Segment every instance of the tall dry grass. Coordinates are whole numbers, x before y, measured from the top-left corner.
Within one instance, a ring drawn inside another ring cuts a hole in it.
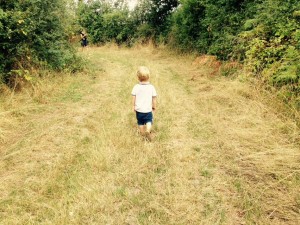
[[[233,79],[210,75],[214,69],[204,65],[196,66],[193,56],[181,56],[151,47],[136,47],[132,50],[111,46],[85,49],[81,54],[89,61],[88,70],[81,74],[51,77],[39,80],[34,90],[27,89],[10,99],[1,96],[0,123],[0,224],[298,224],[300,204],[299,188],[300,176],[299,130],[292,120],[282,118],[273,103],[266,103],[266,97],[240,77]],[[159,95],[154,128],[155,141],[148,143],[137,134],[134,115],[131,111],[130,90],[136,82],[135,71],[139,65],[147,65],[152,72],[151,81],[156,87]]]

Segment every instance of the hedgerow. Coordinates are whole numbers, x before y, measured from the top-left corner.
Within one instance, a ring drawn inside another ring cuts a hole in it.
[[[71,70],[76,70],[76,65],[78,61],[74,51],[68,42],[68,33],[66,30],[64,22],[66,6],[66,2],[62,0],[7,0],[5,1],[0,1],[0,58],[1,62],[0,67],[0,78],[2,82],[7,82],[15,76],[19,76],[23,74],[29,74],[24,72],[30,70],[34,67],[40,67],[58,70],[66,68],[71,68]]]

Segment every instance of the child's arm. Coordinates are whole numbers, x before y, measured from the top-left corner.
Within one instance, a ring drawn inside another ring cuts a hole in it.
[[[133,112],[135,112],[135,106],[136,96],[132,96],[132,102],[133,108]]]
[[[156,96],[153,96],[152,99],[152,110],[155,111],[156,109]]]

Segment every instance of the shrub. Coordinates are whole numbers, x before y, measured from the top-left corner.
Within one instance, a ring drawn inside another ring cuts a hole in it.
[[[1,81],[7,82],[14,73],[9,72],[13,70],[25,70],[34,67],[41,66],[57,70],[61,70],[69,66],[73,66],[79,61],[67,40],[69,36],[65,29],[64,24],[65,2],[62,0],[19,0],[17,1],[9,0],[0,2],[0,44],[1,48],[0,57],[1,61],[0,72]]]

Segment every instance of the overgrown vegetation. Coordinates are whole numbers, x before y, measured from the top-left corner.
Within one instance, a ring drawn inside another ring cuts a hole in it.
[[[45,68],[59,70],[67,68],[72,71],[78,69],[78,60],[75,55],[75,52],[68,42],[69,35],[71,26],[69,22],[70,15],[68,13],[66,0],[17,0],[0,1],[0,62],[0,80],[7,83],[20,76],[28,80],[31,79],[31,71],[35,68]]]
[[[86,30],[88,34],[90,43],[99,44],[114,42],[120,45],[131,46],[136,43],[145,43],[151,40],[156,44],[166,44],[172,48],[180,51],[214,55],[220,60],[235,60],[244,64],[252,74],[261,79],[267,87],[272,87],[284,101],[300,109],[300,5],[299,1],[293,0],[282,1],[277,0],[140,0],[133,10],[129,8],[126,0],[110,1],[101,0],[91,1],[84,1],[60,0],[48,1],[33,0],[15,1],[9,0],[0,2],[0,42],[1,46],[0,61],[0,79],[7,83],[16,77],[30,78],[32,68],[40,66],[58,70],[67,68],[72,71],[78,68],[77,60],[74,52],[67,40],[77,35],[80,30]]]
[[[106,1],[94,1],[88,4],[81,2],[78,9],[79,17],[79,22],[82,27],[86,28],[93,43],[104,43],[113,41],[120,45],[121,44],[125,44],[129,46],[136,42],[145,42],[152,38],[157,43],[163,42],[166,38],[170,24],[169,18],[172,12],[178,4],[178,0],[154,0],[152,1],[144,0],[139,2],[134,11],[130,11],[125,1],[116,1],[112,4]]]
[[[197,52],[201,54],[210,54],[215,55],[222,60],[237,60],[244,63],[254,75],[262,79],[267,86],[275,87],[282,98],[287,102],[294,102],[296,107],[300,108],[299,66],[300,54],[299,50],[300,46],[300,2],[295,0],[282,1],[278,0],[199,0],[142,0],[131,12],[123,1],[118,1],[113,4],[109,4],[105,1],[94,1],[87,4],[82,4],[79,14],[79,23],[86,28],[91,38],[94,43],[103,43],[112,41],[129,46],[137,42],[143,42],[151,39],[157,44],[164,43],[177,50]]]
[[[258,13],[254,15],[251,19],[246,20],[243,26],[244,31],[240,32],[237,39],[239,48],[242,49],[242,55],[246,64],[250,68],[253,73],[262,77],[263,81],[279,89],[279,95],[287,102],[294,102],[297,109],[300,109],[300,43],[300,10],[300,2],[293,0],[284,1],[284,2],[277,0],[268,0],[261,3],[258,8]]]

